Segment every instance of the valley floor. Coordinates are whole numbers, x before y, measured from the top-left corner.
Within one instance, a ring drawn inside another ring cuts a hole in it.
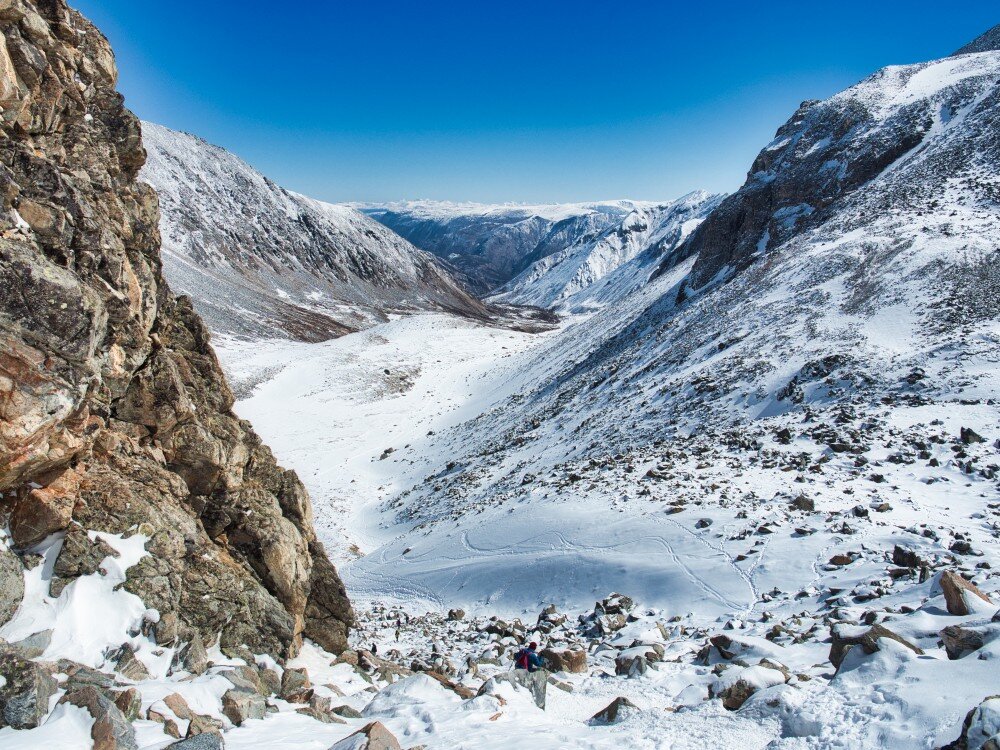
[[[966,617],[949,614],[938,579],[945,569],[962,571],[996,601],[999,522],[994,441],[1000,430],[996,408],[980,401],[838,408],[762,418],[740,431],[674,437],[668,445],[621,452],[608,445],[605,458],[548,465],[544,476],[527,475],[521,495],[476,496],[413,509],[404,502],[411,487],[432,485],[449,472],[457,425],[475,417],[489,430],[492,406],[527,387],[524,363],[541,355],[560,332],[532,336],[430,314],[404,319],[324,344],[216,342],[241,397],[236,410],[251,420],[283,464],[297,470],[312,494],[319,532],[336,557],[361,619],[355,642],[399,663],[431,665],[475,688],[490,674],[508,669],[513,649],[525,639],[589,651],[587,674],[561,676],[544,713],[512,691],[506,709],[480,698],[464,703],[426,678],[408,677],[378,716],[409,742],[444,748],[539,747],[759,748],[935,748],[957,737],[966,712],[996,690],[994,670],[1000,625],[989,621],[997,605],[978,601]],[[886,642],[868,659],[855,656],[836,669],[829,662],[831,625],[851,630],[880,622],[914,647]],[[616,590],[637,599],[629,620],[592,630],[592,602]],[[985,646],[951,660],[939,633],[948,625],[973,632]],[[641,708],[608,727],[584,721],[621,694]],[[710,699],[742,680],[761,692],[737,713]],[[555,629],[536,628],[537,611],[549,603],[571,617]],[[250,733],[232,732],[229,747],[277,747]],[[446,621],[444,611],[459,606],[478,619],[471,623]],[[629,666],[637,653],[646,661],[637,673]],[[326,747],[315,735],[303,747]]]

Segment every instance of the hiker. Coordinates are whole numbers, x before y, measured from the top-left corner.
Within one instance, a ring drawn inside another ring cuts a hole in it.
[[[520,650],[515,657],[515,667],[518,669],[524,669],[529,672],[533,672],[542,667],[542,661],[540,657],[536,652],[538,643],[532,642],[527,647]]]

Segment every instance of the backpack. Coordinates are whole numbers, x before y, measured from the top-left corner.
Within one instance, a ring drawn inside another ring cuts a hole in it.
[[[529,670],[530,668],[530,652],[526,649],[522,649],[517,653],[515,662],[518,668]]]

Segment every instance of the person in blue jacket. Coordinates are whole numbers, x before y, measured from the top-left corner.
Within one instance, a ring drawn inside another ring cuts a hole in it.
[[[520,650],[515,657],[515,666],[519,669],[524,669],[532,673],[543,666],[541,658],[537,653],[537,643],[531,642],[528,647]]]

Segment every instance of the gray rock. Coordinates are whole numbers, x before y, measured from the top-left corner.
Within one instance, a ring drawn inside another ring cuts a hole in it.
[[[171,744],[166,747],[172,750],[224,750],[225,744],[223,736],[219,734],[203,733]]]
[[[23,658],[30,659],[35,659],[41,656],[51,643],[53,632],[52,630],[46,630],[34,634],[14,643],[10,644],[10,647],[18,652]]]
[[[187,646],[184,650],[181,663],[184,669],[193,674],[199,675],[204,673],[208,666],[208,656],[202,639],[200,633],[196,632]]]
[[[53,569],[53,578],[50,584],[50,595],[57,598],[66,586],[78,577],[92,574],[98,571],[102,562],[108,557],[118,557],[119,553],[100,538],[92,541],[86,531],[77,525],[71,525],[67,531]]]
[[[222,711],[231,722],[238,726],[247,720],[256,719],[263,719],[266,714],[266,701],[259,693],[236,689],[227,690],[222,699]]]
[[[139,660],[131,646],[128,644],[124,644],[121,649],[116,664],[116,670],[126,678],[133,681],[141,681],[149,679],[150,675],[143,662]]]
[[[68,692],[60,699],[60,703],[68,703],[86,709],[95,720],[91,730],[91,736],[94,741],[94,747],[103,750],[138,750],[134,729],[131,723],[110,698],[94,686],[87,686]]]
[[[36,727],[40,724],[48,712],[49,699],[57,692],[57,683],[53,677],[54,667],[27,660],[15,652],[7,651],[0,654],[0,675],[6,680],[0,690],[0,726],[9,726],[15,729],[28,729]]]
[[[362,714],[356,709],[346,704],[332,708],[333,713],[345,718],[356,719],[362,718]]]
[[[6,624],[14,615],[21,603],[24,593],[24,568],[18,556],[7,548],[3,546],[0,550],[0,626]]]
[[[495,676],[486,681],[478,691],[478,695],[491,694],[498,683],[505,682],[529,691],[535,703],[539,708],[544,709],[546,704],[546,689],[549,675],[548,671],[541,669],[531,672],[521,669],[517,669],[511,672],[503,673]]]

